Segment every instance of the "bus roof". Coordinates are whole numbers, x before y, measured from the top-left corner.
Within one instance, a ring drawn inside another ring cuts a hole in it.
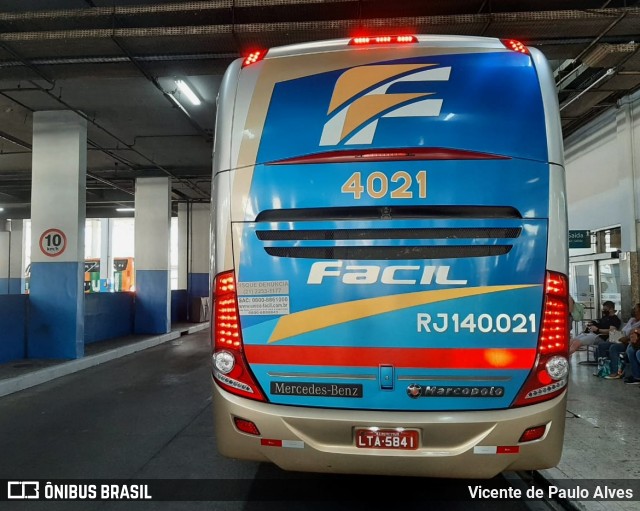
[[[557,103],[549,69],[539,51],[519,45],[523,51],[516,51],[500,39],[458,36],[421,36],[409,43],[353,45],[348,38],[294,45],[271,49],[262,60],[237,70],[238,87],[229,88],[235,96],[236,108],[247,113],[247,123],[240,125],[243,115],[234,114],[234,133],[242,137],[245,149],[258,142],[257,153],[241,149],[238,166],[275,162],[329,151],[410,148],[439,148],[468,151],[561,164],[561,148],[547,146],[559,129],[559,116],[552,106]]]
[[[495,38],[472,36],[448,35],[426,35],[418,34],[413,36],[417,42],[411,44],[417,46],[440,47],[467,47],[505,49],[504,45],[499,38]],[[335,50],[354,49],[350,42],[355,38],[343,38],[339,39],[334,39],[294,44],[270,48],[264,58],[273,58],[310,53],[323,52]],[[407,43],[398,43],[397,46],[405,45]]]

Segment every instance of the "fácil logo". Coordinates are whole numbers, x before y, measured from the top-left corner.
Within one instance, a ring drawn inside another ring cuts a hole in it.
[[[319,146],[328,146],[358,144],[372,144],[378,123],[381,118],[435,117],[440,115],[443,99],[433,98],[429,81],[448,81],[451,73],[451,67],[440,67],[436,64],[430,63],[422,64],[404,63],[402,64],[379,64],[353,67],[342,74],[336,82],[328,110],[329,119],[324,126]],[[421,91],[401,92],[396,90],[397,84],[404,85],[410,84],[413,89],[423,83]]]

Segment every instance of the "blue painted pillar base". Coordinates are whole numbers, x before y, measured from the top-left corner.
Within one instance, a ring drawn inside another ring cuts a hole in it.
[[[28,297],[25,295],[15,295],[11,296],[0,296],[0,364],[26,358],[26,329],[27,303]]]
[[[22,294],[22,278],[0,278],[0,294]]]
[[[210,294],[209,273],[188,273],[188,293],[190,297],[208,297]]]
[[[136,287],[134,333],[139,334],[164,334],[170,331],[170,304],[169,270],[136,270]]]
[[[9,294],[22,294],[23,292],[22,278],[10,278],[9,281]]]
[[[33,262],[31,266],[31,282],[29,300],[28,347],[28,358],[57,359],[72,359],[81,358],[84,354],[84,296],[81,290],[84,277],[84,262],[53,262],[41,263]]]

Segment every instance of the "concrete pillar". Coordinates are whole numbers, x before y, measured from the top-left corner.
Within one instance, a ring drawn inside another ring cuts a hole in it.
[[[25,292],[25,245],[25,236],[24,225],[25,221],[21,219],[11,219],[10,254],[9,281],[9,294],[21,294]]]
[[[85,233],[86,238],[85,242],[85,246],[88,246],[88,249],[85,253],[85,259],[90,258],[100,258],[101,234],[101,224],[99,219],[88,219],[85,223],[86,229]]]
[[[179,248],[178,273],[179,278],[178,283],[179,289],[188,289],[189,298],[209,296],[210,237],[210,205],[206,204],[180,203],[178,207],[178,227],[179,233],[178,244]]]
[[[639,241],[640,237],[637,232],[640,219],[640,191],[638,187],[640,183],[640,169],[636,160],[639,155],[637,147],[640,137],[635,133],[634,124],[638,121],[634,118],[631,106],[629,102],[622,103],[616,113],[616,134],[618,175],[623,177],[618,185],[620,199],[617,204],[621,211],[621,229],[620,278],[621,308],[624,314],[628,315],[635,304],[640,302],[640,276],[638,262]]]
[[[70,111],[45,111],[33,113],[32,188],[32,203],[30,305],[28,343],[28,358],[81,358],[84,353],[84,300],[83,283],[84,237],[86,198],[87,127],[84,119]]]
[[[189,215],[189,203],[179,203],[178,206],[178,289],[183,290],[188,289],[189,255],[189,246],[188,242],[189,238],[189,224],[190,220]]]
[[[100,274],[101,284],[101,291],[110,291],[113,279],[113,258],[111,253],[110,240],[110,218],[102,218],[100,221],[100,248],[101,270]],[[103,288],[103,283],[107,285]]]
[[[189,244],[188,287],[190,297],[208,297],[210,293],[209,271],[210,261],[210,208],[209,204],[191,204],[191,217],[189,233]]]
[[[138,334],[160,334],[170,332],[170,306],[170,182],[169,178],[138,178],[136,182],[135,209],[135,245],[136,291],[134,332]]]
[[[0,295],[9,294],[9,276],[10,254],[10,223],[8,220],[5,226],[0,225]],[[6,222],[2,222],[3,225]]]
[[[100,281],[102,269],[104,262],[100,261],[101,255],[100,247],[101,240],[100,221],[96,219],[87,219],[85,222],[85,245],[84,260],[99,260],[99,272],[95,266],[90,266],[89,280],[85,281],[85,290],[94,293],[100,292]],[[85,272],[85,279],[88,278]],[[86,272],[87,267],[84,268]]]

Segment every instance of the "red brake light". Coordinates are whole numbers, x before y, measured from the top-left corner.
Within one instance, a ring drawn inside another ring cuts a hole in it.
[[[213,299],[213,315],[211,324],[212,332],[212,358],[214,379],[218,385],[231,393],[256,400],[265,401],[265,397],[250,370],[244,354],[240,323],[234,272],[228,271],[219,274],[214,278]]]
[[[233,272],[227,272],[218,275],[215,280],[214,299],[214,323],[213,321],[215,347],[226,348],[234,348],[238,349],[241,345],[240,335],[239,316],[236,303],[235,282]]]
[[[546,425],[541,425],[543,426],[538,426],[529,428],[523,432],[519,440],[520,443],[524,442],[528,442],[539,439],[543,437],[546,431]]]
[[[566,276],[558,273],[548,272],[545,285],[545,300],[538,347],[541,354],[545,355],[550,354],[561,354],[566,355],[568,348],[568,318],[569,314],[568,301],[568,285]]]
[[[260,432],[256,425],[251,421],[237,417],[234,417],[234,423],[237,428],[241,431],[249,434],[259,436]]]
[[[344,163],[368,161],[398,161],[421,160],[459,160],[482,159],[508,159],[508,157],[500,155],[455,149],[414,147],[400,150],[392,149],[374,149],[330,151],[294,157],[266,163],[270,165],[313,164],[322,163]]]
[[[255,63],[261,60],[266,56],[267,52],[266,50],[258,50],[250,53],[246,56],[241,67],[245,67]]]
[[[538,354],[536,363],[529,375],[515,401],[513,406],[525,406],[554,398],[561,394],[566,387],[567,379],[558,376],[568,365],[569,328],[568,283],[566,275],[548,271],[545,280],[544,300],[538,344]],[[552,375],[554,371],[559,371],[554,379]]]
[[[403,44],[412,43],[417,43],[418,41],[417,37],[412,35],[400,35],[396,36],[362,36],[351,38],[348,45],[361,45],[384,44],[395,44],[399,43]]]
[[[501,39],[502,44],[508,49],[517,52],[529,55],[530,53],[528,49],[524,44],[517,40],[513,39]]]

